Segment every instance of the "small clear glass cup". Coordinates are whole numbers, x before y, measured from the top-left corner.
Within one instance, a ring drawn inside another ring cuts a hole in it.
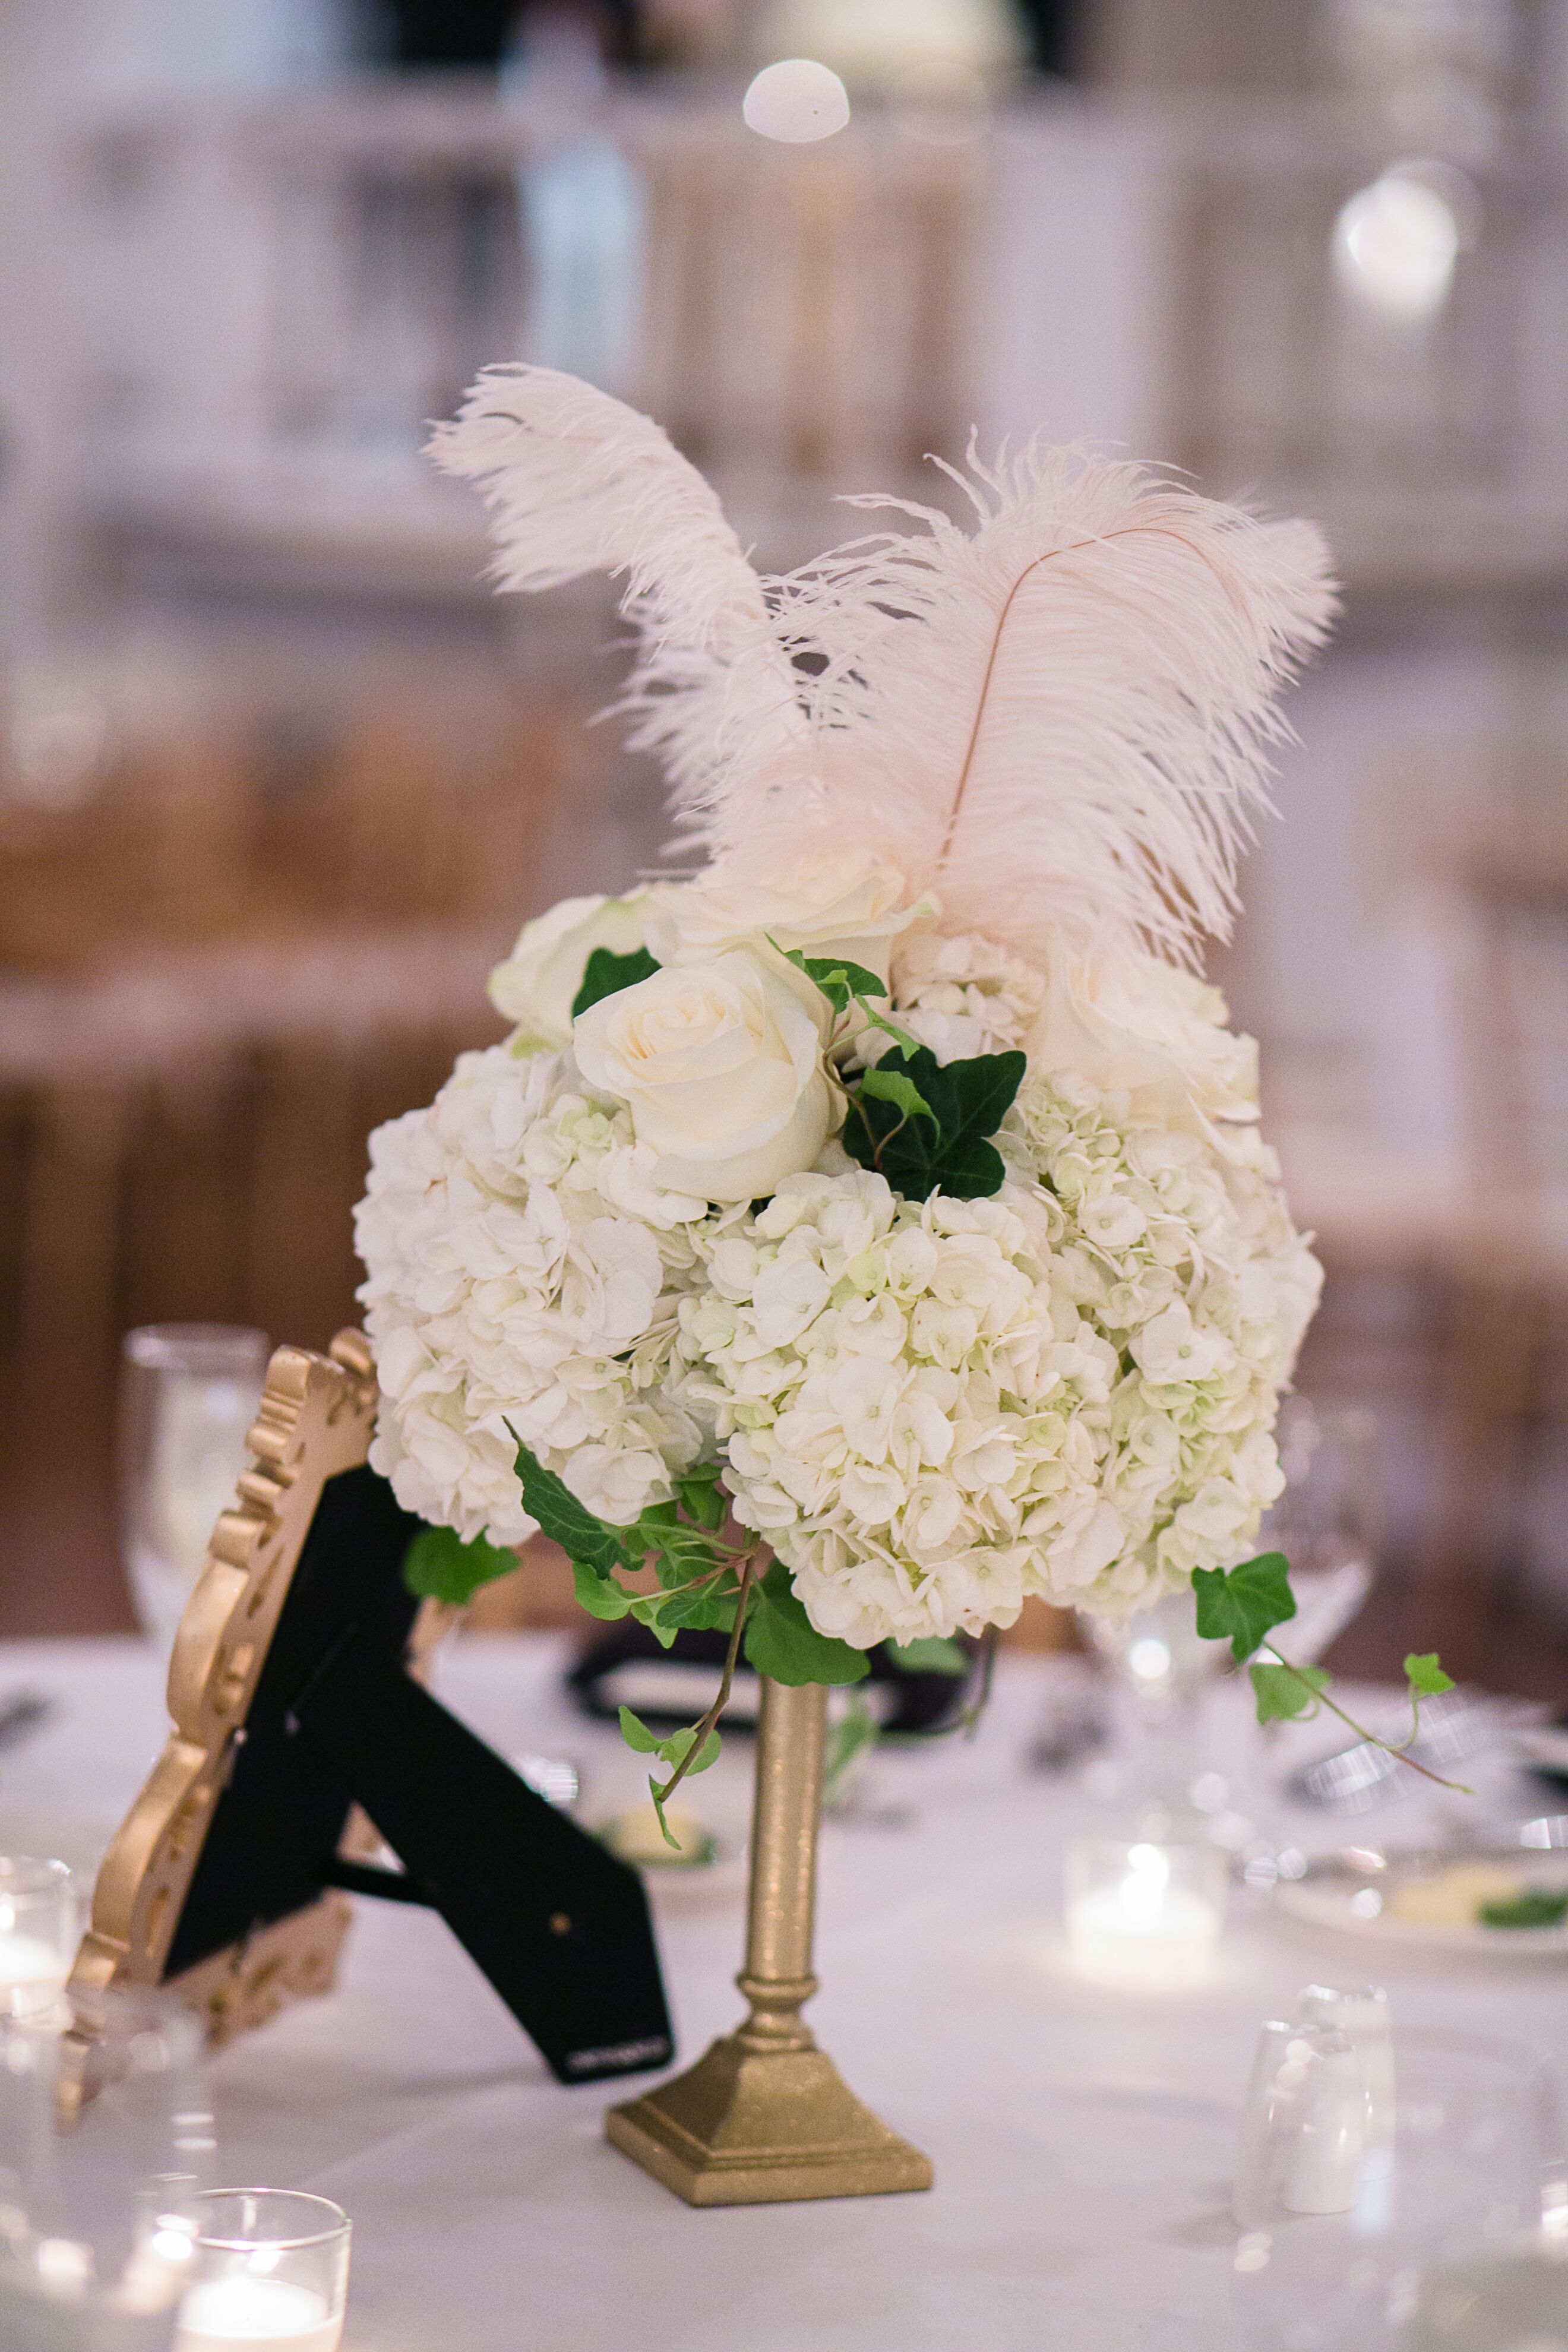
[[[1554,2251],[1547,2222],[1561,2187],[1558,2097],[1552,2075],[1531,2053],[1502,2042],[1459,2034],[1392,2034],[1392,2097],[1380,2099],[1349,2036],[1322,2026],[1274,2024],[1264,2027],[1242,2127],[1233,2200],[1241,2233],[1235,2258],[1241,2315],[1249,2344],[1301,2352],[1412,2352],[1485,2280],[1524,2263],[1531,2281]],[[1495,2352],[1541,2352],[1534,2339],[1496,2338]]]
[[[131,1330],[124,1338],[118,1448],[123,1560],[142,1628],[164,1649],[171,1646],[187,1601],[202,1570],[216,1517],[230,1506],[246,1457],[246,1439],[262,1392],[269,1353],[267,1334],[256,1329],[216,1325],[154,1325]]]
[[[208,2191],[199,2201],[195,2258],[180,2312],[174,2352],[235,2352],[235,2347],[273,2346],[277,2352],[336,2352],[342,2330],[346,2301],[352,2224],[342,2210],[327,2199],[299,2192],[260,2188]]]
[[[1069,1842],[1065,1857],[1065,1908],[1068,1937],[1077,1971],[1092,1980],[1135,1989],[1177,1988],[1200,1982],[1208,1975],[1224,1925],[1226,1891],[1225,1855],[1213,1847],[1089,1836]]]
[[[55,2026],[66,2021],[63,1990],[74,1958],[79,1929],[75,1879],[63,1862],[26,1856],[0,1856],[0,2019]]]
[[[47,2033],[26,2022],[0,2019],[0,2343],[7,2352],[168,2352],[195,2245],[195,2202],[214,2148],[199,2023],[184,2008],[153,1991],[73,1997],[70,2029]]]
[[[1244,2112],[1233,2189],[1233,2212],[1243,2231],[1268,2231],[1297,2216],[1348,2213],[1354,2205],[1372,2124],[1365,2067],[1348,2035],[1321,2024],[1271,2021],[1262,2026]]]

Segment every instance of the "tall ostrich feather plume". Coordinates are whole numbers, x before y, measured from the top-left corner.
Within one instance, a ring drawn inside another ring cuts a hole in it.
[[[633,716],[633,745],[658,752],[674,792],[697,803],[787,751],[806,736],[795,671],[771,617],[764,591],[710,488],[655,423],[576,377],[541,367],[512,365],[485,369],[453,422],[436,427],[429,450],[444,471],[479,480],[492,515],[493,577],[502,590],[541,591],[595,572],[625,576],[622,610],[639,631],[640,655],[618,709]]]
[[[626,699],[641,741],[663,752],[682,843],[766,875],[816,848],[871,848],[939,898],[946,918],[1037,957],[1056,933],[1194,960],[1204,933],[1229,933],[1237,858],[1266,792],[1270,748],[1289,735],[1274,702],[1302,657],[1324,637],[1335,604],[1321,536],[1308,524],[1266,522],[1134,464],[1033,443],[1015,457],[952,475],[975,510],[972,530],[932,509],[872,497],[848,503],[896,512],[916,527],[853,541],[783,579],[757,580],[705,482],[647,419],[567,377],[525,369],[488,372],[436,447],[447,469],[484,478],[498,520],[498,575],[505,586],[540,588],[597,568],[627,575],[624,604],[644,644]]]

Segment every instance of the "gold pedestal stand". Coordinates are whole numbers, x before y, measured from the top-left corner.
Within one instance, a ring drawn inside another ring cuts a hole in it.
[[[737,1981],[752,2012],[737,2032],[716,2041],[697,2065],[648,2095],[608,2111],[605,2131],[610,2141],[691,2205],[703,2207],[820,2199],[928,2189],[934,2179],[930,2159],[894,2134],[851,2094],[799,2016],[800,2008],[818,1989],[811,1970],[817,1837],[823,1789],[826,1692],[821,1685],[792,1687],[763,1680],[745,1966]]]

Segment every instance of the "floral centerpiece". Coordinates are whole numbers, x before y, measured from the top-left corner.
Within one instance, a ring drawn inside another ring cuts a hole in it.
[[[594,1614],[636,1613],[668,1641],[681,1625],[730,1629],[730,1654],[785,1683],[854,1681],[874,1643],[910,1644],[1012,1624],[1026,1598],[1119,1615],[1198,1579],[1202,1625],[1247,1654],[1292,1609],[1280,1562],[1247,1558],[1282,1479],[1271,1429],[1321,1284],[1258,1127],[1257,1053],[1194,970],[1203,937],[1229,928],[1237,850],[1263,798],[1278,690],[1324,633],[1333,600],[1317,533],[1212,502],[1137,466],[1039,447],[952,476],[974,519],[891,504],[897,524],[778,580],[754,573],[710,488],[653,424],[573,378],[516,367],[488,371],[435,453],[489,499],[504,587],[538,590],[595,570],[619,574],[642,650],[621,707],[669,775],[687,877],[563,904],[527,925],[490,986],[511,1036],[462,1058],[434,1103],[379,1129],[357,1228],[383,1403],[373,1462],[434,1530],[415,1572],[458,1598],[542,1527],[564,1544]],[[718,1708],[667,1742],[625,1725],[668,1769],[656,1799],[714,1753]],[[1312,1705],[1323,1678],[1270,1655],[1273,1712]],[[652,1562],[658,1589],[632,1591],[622,1579]]]

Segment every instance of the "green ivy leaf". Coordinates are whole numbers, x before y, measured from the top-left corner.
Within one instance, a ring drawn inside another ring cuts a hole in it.
[[[525,1445],[520,1444],[515,1465],[521,1483],[525,1507],[546,1536],[562,1547],[570,1559],[605,1578],[616,1568],[638,1568],[649,1546],[637,1543],[634,1530],[614,1527],[589,1513],[557,1475],[543,1466]]]
[[[1455,1688],[1455,1681],[1441,1668],[1437,1653],[1407,1654],[1403,1664],[1412,1698],[1440,1696]]]
[[[672,1594],[664,1600],[661,1613],[662,1622],[672,1627],[689,1627],[705,1630],[728,1631],[732,1625],[737,1595],[733,1586],[727,1591],[716,1591],[710,1587]]]
[[[512,1571],[520,1565],[515,1552],[493,1546],[482,1536],[465,1543],[451,1528],[428,1526],[411,1540],[404,1556],[401,1571],[405,1587],[416,1595],[451,1604],[465,1605],[481,1586]]]
[[[1230,1639],[1237,1664],[1246,1663],[1274,1627],[1288,1621],[1296,1614],[1296,1602],[1289,1583],[1289,1564],[1283,1553],[1270,1551],[1229,1570],[1194,1570],[1192,1580],[1196,1606],[1196,1631],[1205,1639]]]
[[[999,1189],[1006,1171],[1000,1155],[989,1141],[1014,1100],[1026,1066],[1025,1054],[1016,1051],[939,1064],[929,1047],[904,1052],[902,1076],[917,1091],[930,1116],[925,1121],[907,1121],[903,1108],[861,1081],[841,1136],[846,1149],[864,1168],[879,1169],[893,1187],[910,1199],[926,1198],[938,1190],[958,1198],[988,1197]],[[890,1076],[888,1057],[873,1066],[877,1075]]]
[[[721,1485],[719,1466],[700,1467],[677,1481],[677,1492],[681,1507],[692,1521],[707,1532],[717,1533],[722,1525],[728,1502],[727,1494]]]
[[[770,938],[769,942],[784,959],[805,975],[827,1000],[836,1014],[843,1014],[852,997],[888,996],[887,985],[875,973],[849,960],[811,958],[799,950],[786,950]]]
[[[774,1560],[758,1588],[744,1634],[744,1654],[757,1673],[792,1687],[816,1683],[841,1686],[863,1680],[870,1669],[868,1654],[837,1639],[820,1635],[812,1625],[782,1562]]]
[[[971,1660],[957,1641],[941,1637],[921,1637],[903,1644],[889,1644],[888,1654],[892,1664],[900,1670],[910,1673],[934,1673],[956,1678],[968,1675]]]
[[[900,1045],[907,1058],[910,1058],[921,1050],[918,1041],[905,1029],[870,1006],[863,1003],[861,1008],[868,1024],[886,1034]]]
[[[992,1197],[1000,1188],[1005,1177],[1005,1165],[993,1143],[974,1136],[960,1139],[936,1158],[931,1167],[931,1190],[942,1192],[953,1198],[971,1199]]]
[[[911,1080],[888,1066],[873,1066],[866,1073],[860,1083],[859,1093],[872,1099],[890,1103],[907,1117],[922,1117],[936,1125],[936,1116]]]
[[[672,1646],[679,1628],[673,1623],[667,1622],[663,1613],[667,1597],[660,1593],[634,1596],[630,1602],[630,1614],[649,1630],[664,1649],[668,1650]]]
[[[1315,1708],[1317,1698],[1331,1678],[1326,1670],[1317,1667],[1294,1668],[1280,1664],[1261,1663],[1251,1665],[1250,1675],[1256,1695],[1258,1721],[1261,1724],[1275,1719],[1288,1719],[1306,1714]]]
[[[684,1762],[696,1739],[696,1727],[687,1727],[675,1732],[660,1742],[658,1750],[660,1759],[673,1769]],[[721,1749],[721,1737],[716,1729],[709,1733],[700,1752],[687,1768],[687,1777],[704,1771],[717,1760]]]
[[[622,1705],[619,1709],[619,1721],[622,1737],[627,1746],[637,1753],[655,1754],[659,1753],[660,1742],[628,1706]]]
[[[575,1597],[580,1606],[596,1619],[611,1622],[626,1617],[631,1606],[631,1598],[613,1578],[605,1577],[579,1561],[573,1561],[572,1568]]]
[[[588,957],[584,976],[570,1010],[574,1020],[599,1001],[649,978],[661,968],[645,946],[622,956],[605,947],[596,947]]]

